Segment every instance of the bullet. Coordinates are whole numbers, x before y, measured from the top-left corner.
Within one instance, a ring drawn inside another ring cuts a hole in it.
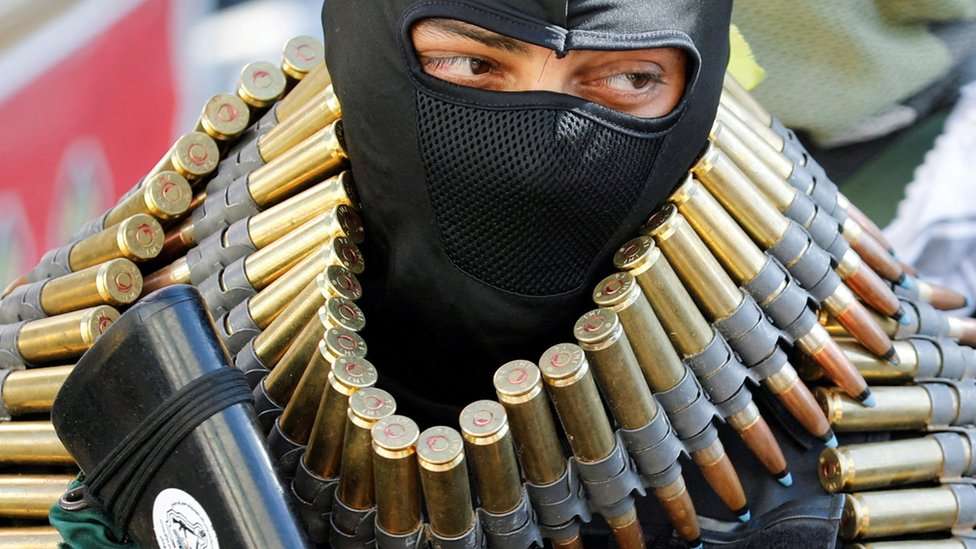
[[[526,481],[536,486],[550,486],[562,479],[567,472],[567,464],[552,415],[549,400],[543,388],[542,375],[538,367],[530,361],[516,360],[502,365],[493,375],[493,384],[500,403],[504,407]],[[563,549],[582,549],[582,543],[577,529],[570,528],[565,530],[555,530],[553,546]],[[692,522],[697,528],[697,516],[692,514]],[[700,533],[695,529],[692,539]],[[563,526],[549,524],[550,527]],[[682,531],[683,537],[687,531]]]
[[[376,528],[394,536],[400,536],[418,532],[422,528],[420,485],[416,447],[420,432],[417,424],[407,417],[400,415],[391,415],[376,422],[372,428],[372,462],[376,502]]]
[[[296,230],[316,217],[330,212],[345,231],[344,235],[359,245],[364,239],[361,219],[353,207],[354,196],[350,178],[346,172],[340,175],[333,177],[265,210],[238,221],[218,235],[210,236],[219,238],[216,249],[201,248],[198,252],[206,257],[195,257],[193,251],[162,270],[160,275],[152,275],[165,278],[164,273],[176,271],[192,271],[197,281],[213,272],[206,263],[208,255],[217,254],[223,256],[222,262],[226,263],[263,248]],[[193,219],[188,219],[169,233],[161,256],[170,257],[184,253],[196,243]]]
[[[918,438],[847,445],[822,451],[818,461],[818,475],[823,488],[830,493],[894,488],[944,479],[950,481],[970,470],[973,460],[973,448],[970,439],[964,434],[947,432]]]
[[[0,476],[0,517],[16,519],[46,519],[51,506],[55,504],[67,488],[69,483],[74,479],[74,475],[9,474]]]
[[[5,336],[1,340],[10,341],[10,348],[0,349],[6,352],[6,356],[0,355],[0,366],[13,367],[73,359],[82,355],[109,326],[118,318],[119,314],[113,307],[103,305],[27,322],[0,326],[0,332],[14,332],[8,340]],[[20,360],[21,364],[3,362]]]
[[[272,323],[253,340],[253,352],[269,369],[273,369],[292,341],[309,320],[313,319],[317,310],[327,298],[336,295],[356,301],[361,295],[361,287],[353,274],[343,267],[333,265],[327,268],[327,272],[321,273],[302,290]]]
[[[133,215],[140,214],[150,215],[160,221],[170,221],[176,219],[189,211],[192,195],[192,190],[186,179],[178,173],[173,171],[162,171],[148,177],[137,191],[125,197],[105,215],[99,230],[117,225]]]
[[[500,515],[513,511],[521,504],[523,495],[519,469],[505,411],[501,404],[487,399],[468,404],[461,412],[459,421],[461,432],[465,442],[465,452],[472,465],[476,481],[477,493],[481,508],[490,513]]]
[[[838,346],[847,358],[858,370],[867,382],[875,385],[908,383],[914,380],[917,374],[919,365],[919,358],[910,341],[895,341],[893,345],[899,358],[899,363],[894,365],[887,361],[881,360],[860,346],[855,340],[847,339],[836,340]],[[811,372],[805,375],[807,379],[814,381],[818,379],[821,371],[818,367],[815,372]]]
[[[217,142],[228,142],[234,140],[243,133],[250,123],[250,114],[247,104],[238,96],[227,94],[218,94],[211,97],[205,104],[195,126],[195,131],[205,133]]]
[[[906,283],[906,274],[903,266],[885,250],[883,246],[850,217],[841,224],[841,233],[851,246],[878,275],[891,282],[901,284]]]
[[[0,423],[0,465],[74,465],[74,461],[61,442],[50,421],[19,421]]]
[[[918,295],[924,301],[930,304],[938,310],[953,310],[966,307],[968,303],[966,296],[946,287],[916,279],[914,282],[918,289]]]
[[[310,363],[303,363],[297,360],[286,362],[279,361],[263,381],[264,389],[274,402],[282,404],[287,403],[295,389],[296,385],[303,375]],[[316,277],[315,284],[320,294],[324,294],[329,297],[342,297],[351,301],[357,300],[362,294],[362,287],[354,274],[343,267],[330,266],[325,272]],[[266,329],[255,340],[255,350],[264,344],[256,341],[265,334]],[[282,338],[283,344],[290,347],[291,336]],[[309,318],[308,322],[315,322],[316,318]]]
[[[767,165],[741,140],[719,121],[715,121],[709,137],[755,185],[758,190],[782,213],[808,229],[815,242],[828,252],[838,264],[835,270],[841,278],[867,304],[883,314],[894,316],[901,314],[897,297],[878,275],[865,265],[858,254],[848,246],[847,241],[840,236],[840,224],[814,204],[809,196],[800,193],[781,178]]]
[[[362,273],[364,268],[362,255],[358,248],[343,236],[338,236],[321,245],[279,277],[237,307],[247,307],[247,313],[258,328],[265,329],[285,309],[309,282],[330,265],[340,265],[355,273]]]
[[[284,74],[281,69],[267,62],[254,62],[248,64],[241,70],[237,94],[249,108],[253,119],[257,120],[259,114],[276,101],[284,94],[287,82]]]
[[[930,427],[964,425],[971,421],[968,400],[972,392],[972,384],[956,382],[952,385],[937,383],[926,383],[910,386],[874,387],[877,404],[873,409],[859,406],[846,396],[833,389],[821,387],[816,389],[815,396],[833,427],[838,432],[889,431],[921,430]]]
[[[664,255],[649,236],[640,240],[633,240],[626,244],[615,257],[616,267],[625,269],[635,278],[669,336],[674,347],[684,359],[688,359],[700,355],[712,345],[714,339],[724,337],[712,329]],[[753,433],[737,432],[748,444],[756,444],[765,437],[763,444],[749,447],[761,462],[765,462],[770,452],[774,453],[779,446],[772,434],[764,435],[768,430],[765,420],[760,415],[752,402],[725,418],[731,426],[743,429],[753,429]],[[724,396],[716,403],[715,389],[709,384],[709,379],[700,379],[703,387],[715,404],[722,404],[734,395]],[[783,387],[777,386],[781,394],[788,395],[798,394],[795,383],[790,383],[784,378]],[[736,367],[732,356],[727,367]],[[803,417],[816,418],[816,415],[807,414]],[[749,391],[744,386],[738,390]],[[794,407],[801,407],[798,402]]]
[[[594,288],[593,297],[597,305],[609,308],[616,313],[633,350],[646,382],[655,393],[665,393],[674,389],[688,377],[694,375],[684,364],[673,347],[667,335],[633,277],[627,273],[616,273],[605,278]],[[712,466],[703,471],[705,478],[717,493],[723,493],[728,485],[742,484],[730,463],[713,425],[709,422],[699,429],[689,430],[682,428],[683,424],[671,422],[678,437],[683,440],[701,437],[705,430],[712,432],[714,440],[702,449],[690,452],[693,457],[700,453],[707,457],[695,460]],[[697,400],[689,404],[682,404],[680,408],[668,409],[668,414],[688,412],[688,408],[696,404]],[[696,520],[685,539],[695,541],[699,534]],[[693,507],[680,512],[665,505],[671,516],[689,516],[685,511],[693,511]],[[680,490],[675,489],[661,491],[670,495],[680,494]],[[785,463],[781,473],[785,473]],[[663,400],[666,409],[668,404]],[[818,407],[816,412],[821,415]]]
[[[960,344],[972,347],[976,345],[976,321],[970,318],[952,317],[945,317],[949,328],[947,335],[959,341]]]
[[[49,412],[54,400],[64,381],[73,369],[74,365],[35,368],[9,371],[5,375],[0,372],[0,408],[5,408],[9,415],[15,417],[24,415]],[[6,419],[0,416],[0,421]]]
[[[973,502],[976,497],[976,488],[969,485],[952,485],[930,488],[892,490],[877,492],[862,492],[846,495],[840,528],[840,536],[846,540],[864,539],[952,530],[967,530],[973,526]]]
[[[198,242],[239,220],[250,216],[303,190],[320,177],[338,172],[346,157],[335,132],[335,122],[317,132],[272,161],[243,176],[236,178],[223,188],[212,188],[208,185],[207,198],[192,214],[193,236]]]
[[[881,329],[872,319],[864,307],[843,283],[829,281],[829,262],[822,261],[809,254],[816,252],[823,253],[798,226],[793,225],[766,200],[762,196],[743,173],[718,148],[710,147],[692,170],[699,180],[753,238],[760,246],[778,254],[778,258],[817,299],[867,348],[884,358],[895,358],[890,341]],[[792,238],[800,238],[804,236],[807,240],[804,247],[794,256],[795,250],[789,244]],[[829,294],[816,290],[821,284],[830,284],[834,289]],[[821,273],[819,267],[827,267],[827,275]],[[787,252],[783,246],[790,247],[792,251]]]
[[[694,177],[689,177],[670,198],[701,238],[740,286],[750,291],[755,299],[776,325],[804,344],[797,347],[815,352],[810,357],[834,376],[836,383],[848,385],[856,398],[864,390],[850,374],[854,366],[845,366],[821,326],[802,317],[814,314],[805,306],[806,294],[798,297],[803,303],[794,308],[782,306],[783,302],[795,298],[787,293],[793,291],[784,272],[781,284],[771,291],[763,290],[764,284],[755,285],[757,280],[766,269],[782,270],[767,257],[715,198]],[[637,252],[642,249],[640,241],[631,241],[635,244],[628,247],[635,252],[621,255],[616,260],[622,264],[635,263],[641,256]],[[826,419],[808,425],[813,433],[822,432],[825,440],[832,438]],[[817,417],[809,414],[808,419]]]
[[[321,397],[328,382],[327,377],[334,365],[346,369],[351,376],[360,377],[368,375],[369,369],[366,362],[340,359],[364,358],[366,354],[366,343],[358,334],[339,328],[332,328],[324,334],[318,345],[318,352],[313,356],[277,422],[278,428],[288,439],[298,444],[305,444],[308,439]]]
[[[599,309],[583,314],[574,327],[574,334],[593,369],[599,385],[619,426],[628,430],[637,430],[647,426],[660,411],[647,385],[643,380],[640,366],[616,313],[610,309]],[[716,442],[693,454],[697,456],[711,450],[713,458],[703,463],[702,471],[706,478],[723,500],[734,505],[733,510],[741,510],[744,506],[744,496],[742,492],[741,483],[717,437]],[[670,516],[695,516],[695,510],[689,499],[659,498]],[[694,536],[686,538],[694,544],[700,542],[697,522],[684,519],[675,524],[677,529],[687,531]],[[678,478],[655,491],[664,494],[680,494],[684,482],[679,473]],[[777,474],[786,471],[785,461],[781,460]],[[675,504],[683,504],[683,508],[675,510]],[[661,471],[642,471],[649,475]]]
[[[202,132],[194,131],[183,135],[175,142],[167,152],[147,174],[139,185],[140,188],[155,175],[162,172],[169,171],[175,172],[184,178],[192,185],[209,175],[216,169],[220,158],[219,148],[213,138]]]
[[[339,476],[348,406],[350,397],[358,391],[375,385],[378,376],[375,367],[363,358],[340,358],[327,377],[328,382],[322,394],[317,410],[313,426],[303,458],[305,466],[321,479],[334,479]]]
[[[49,526],[13,526],[11,527],[0,527],[0,549],[56,549],[63,540],[57,530]]]
[[[317,66],[324,63],[324,47],[321,41],[311,36],[301,35],[289,39],[283,47],[281,69],[288,79],[291,86],[304,79],[309,72]]]
[[[651,217],[645,227],[687,288],[692,292],[707,314],[720,326],[739,312],[746,295],[738,288],[691,226],[672,204],[668,204]],[[819,430],[823,428],[813,397],[784,355],[779,355],[780,368],[762,380],[762,384],[774,394],[801,423]],[[743,349],[748,346],[747,335],[731,332],[724,334],[734,348],[739,351],[747,365],[762,364],[781,351],[776,341],[766,350],[747,360],[750,354]],[[774,445],[757,455],[771,473],[779,478],[785,477],[786,463],[778,445]],[[755,331],[754,344],[765,343],[765,337]],[[861,395],[866,387],[862,382],[855,395]],[[754,437],[766,429],[755,430]],[[760,316],[758,323],[769,322]]]
[[[858,207],[851,203],[842,193],[838,198],[839,205],[845,209],[848,215],[852,219],[891,255],[894,256],[895,252],[894,248],[885,236],[882,230],[865,214]]]
[[[313,68],[275,107],[276,116],[278,123],[288,120],[320,91],[331,84],[331,79],[324,61]]]
[[[99,305],[123,306],[133,302],[141,292],[142,280],[141,271],[128,259],[115,259],[101,264],[92,266],[73,273],[20,286],[6,298],[0,300],[0,324],[39,319]]]
[[[474,529],[478,527],[473,510],[462,436],[453,429],[441,425],[425,429],[419,436],[417,451],[421,483],[425,500],[430,531],[433,535],[446,539],[460,538],[471,534]]]
[[[341,107],[331,85],[314,95],[291,116],[286,120],[281,122],[257,139],[256,147],[261,160],[266,163],[278,158],[310,136],[336,121],[341,117]]]
[[[336,496],[340,502],[351,509],[363,511],[374,507],[376,500],[374,493],[374,478],[371,455],[371,430],[377,422],[394,414],[396,410],[396,403],[392,395],[385,391],[371,386],[356,392],[350,397],[340,470],[340,478]],[[339,525],[337,519],[334,524]],[[349,534],[355,533],[347,530]]]
[[[583,464],[600,462],[611,456],[616,450],[617,442],[583,351],[580,347],[570,344],[559,344],[548,349],[540,360],[540,367],[546,387],[567,437],[574,456]],[[639,523],[636,519],[632,496],[628,495],[614,505],[612,514],[604,517],[610,526],[616,541],[623,548],[644,546]],[[628,419],[636,419],[642,412],[621,414]],[[741,507],[745,507],[744,494]],[[614,400],[609,398],[611,406]],[[616,404],[623,404],[617,399]]]

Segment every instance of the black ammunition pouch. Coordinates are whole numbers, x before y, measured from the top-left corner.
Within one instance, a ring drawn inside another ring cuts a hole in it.
[[[153,293],[125,313],[80,360],[60,391],[52,409],[52,421],[59,436],[86,476],[83,487],[62,497],[62,508],[70,510],[92,505],[110,515],[127,536],[142,547],[171,546],[208,540],[226,547],[255,548],[305,547],[305,539],[286,501],[265,448],[242,373],[231,367],[229,357],[217,338],[211,321],[196,290],[179,284]],[[253,521],[275,527],[252,528]]]

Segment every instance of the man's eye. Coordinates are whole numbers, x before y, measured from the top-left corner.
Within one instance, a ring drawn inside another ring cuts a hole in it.
[[[456,76],[465,77],[469,77],[487,74],[493,69],[491,63],[483,59],[467,56],[456,56],[452,57],[428,57],[423,59],[423,63],[428,73],[439,73]]]
[[[604,81],[608,87],[621,91],[628,91],[643,90],[652,85],[663,83],[661,76],[653,73],[623,73],[608,78]]]

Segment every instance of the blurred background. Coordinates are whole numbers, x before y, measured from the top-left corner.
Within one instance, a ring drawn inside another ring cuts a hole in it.
[[[0,213],[0,287],[31,267],[45,250],[61,244],[77,226],[105,210],[147,171],[178,135],[190,128],[205,100],[214,93],[234,91],[240,68],[250,61],[279,62],[283,43],[299,33],[320,37],[321,0],[0,0]],[[734,18],[767,76],[754,92],[759,100],[797,132],[846,194],[883,227],[903,259],[916,265],[925,277],[976,294],[976,191],[973,173],[976,144],[976,0],[736,0]]]
[[[321,37],[320,0],[0,0],[0,145],[0,261],[0,287],[30,269],[44,251],[63,243],[73,230],[105,210],[155,164],[176,137],[191,128],[204,102],[214,93],[234,91],[241,67],[252,61],[280,62],[282,45],[291,37],[302,34]]]

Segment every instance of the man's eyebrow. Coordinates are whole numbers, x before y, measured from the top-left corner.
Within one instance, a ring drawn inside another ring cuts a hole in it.
[[[435,33],[450,34],[478,42],[486,46],[517,53],[526,53],[530,50],[525,44],[518,40],[457,20],[442,18],[435,18],[422,21],[418,25],[418,30]]]

